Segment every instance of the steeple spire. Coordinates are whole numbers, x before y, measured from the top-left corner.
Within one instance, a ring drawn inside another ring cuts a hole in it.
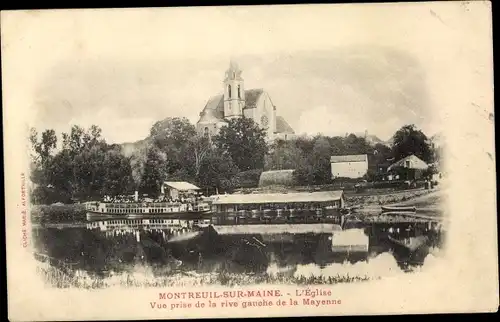
[[[239,67],[236,61],[232,58],[230,60],[230,70],[235,70],[235,71],[239,70]]]
[[[231,58],[228,70],[226,72],[226,81],[229,80],[242,80],[241,75],[242,72],[239,67],[237,63],[234,59]]]

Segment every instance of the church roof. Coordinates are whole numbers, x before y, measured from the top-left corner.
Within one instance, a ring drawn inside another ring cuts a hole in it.
[[[224,119],[224,98],[223,93],[212,97],[209,99],[200,115],[199,123],[215,123]],[[264,90],[260,88],[261,89],[255,89],[245,90],[245,109],[256,108],[257,102],[261,96],[264,92]],[[293,134],[295,133],[291,126],[285,121],[283,117],[277,115],[276,120],[276,133],[288,133]]]
[[[288,124],[282,116],[276,116],[276,132],[279,133],[289,133],[293,134],[295,133],[291,126]]]
[[[224,118],[224,114],[223,95],[217,95],[212,97],[211,97],[200,114],[200,118],[199,123],[213,123]]]
[[[256,107],[257,103],[258,100],[263,93],[264,92],[263,89],[251,89],[245,91],[245,109],[254,108]]]
[[[224,104],[223,93],[212,97],[209,99],[203,110],[200,114],[200,118],[199,123],[211,123],[217,120],[222,120],[224,117]],[[263,89],[251,89],[249,90],[245,90],[245,109],[250,108],[255,108],[258,100],[263,93],[264,93]]]

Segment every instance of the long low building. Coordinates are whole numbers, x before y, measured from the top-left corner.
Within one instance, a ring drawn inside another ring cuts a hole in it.
[[[343,191],[323,191],[321,192],[308,192],[286,193],[249,194],[240,194],[218,195],[214,196],[212,204],[215,211],[236,211],[242,208],[247,208],[250,206],[256,209],[267,208],[275,208],[282,209],[284,208],[307,207],[312,205],[336,208],[343,208],[345,204],[345,199]]]

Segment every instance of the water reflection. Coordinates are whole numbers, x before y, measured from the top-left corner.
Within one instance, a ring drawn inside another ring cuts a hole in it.
[[[173,272],[190,270],[205,271],[223,269],[236,272],[265,271],[270,264],[285,266],[314,263],[324,266],[331,262],[367,260],[366,256],[345,258],[326,254],[321,250],[329,248],[328,239],[332,234],[308,234],[269,241],[256,235],[247,236],[237,235],[218,235],[212,227],[205,222],[174,220],[151,220],[146,223],[139,220],[115,220],[90,223],[85,227],[73,228],[34,228],[33,235],[35,241],[37,258],[42,261],[46,261],[69,272],[82,270],[96,276],[106,277],[112,272],[125,272],[133,270],[138,264],[150,267],[155,275],[164,276]],[[442,246],[443,232],[439,224],[431,222],[373,222],[369,223],[353,220],[347,222],[344,229],[362,228],[369,237],[369,248],[368,257],[372,258],[379,254],[389,252],[395,257],[401,268],[407,269],[422,264],[430,249]]]

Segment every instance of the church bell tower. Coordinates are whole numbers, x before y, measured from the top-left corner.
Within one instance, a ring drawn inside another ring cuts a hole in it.
[[[241,76],[242,71],[241,71],[236,63],[231,59],[230,65],[225,75],[224,84],[224,118],[242,117],[245,100],[244,93],[244,82]]]

